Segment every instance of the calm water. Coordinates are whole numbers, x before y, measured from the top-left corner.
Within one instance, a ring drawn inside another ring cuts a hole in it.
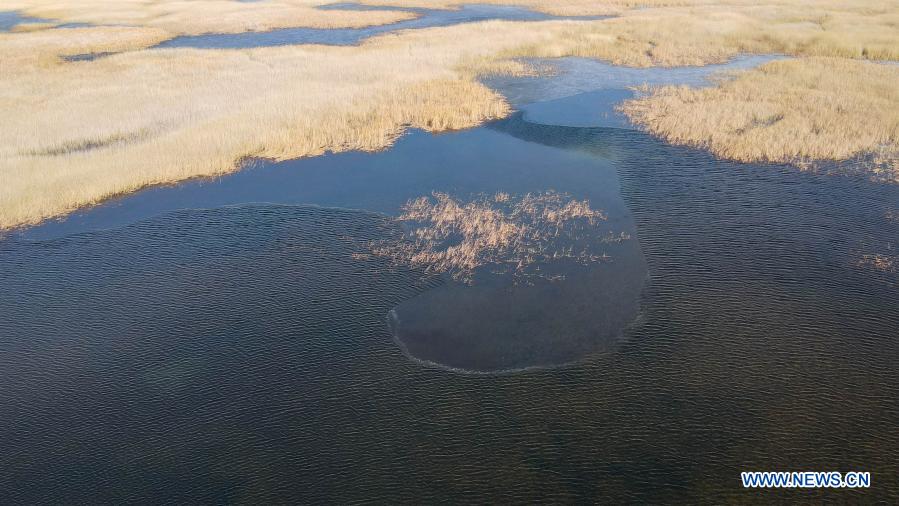
[[[149,190],[0,241],[0,480],[0,503],[190,502],[195,503],[504,501],[662,502],[894,502],[899,494],[899,387],[895,380],[899,358],[899,275],[859,264],[864,254],[897,254],[899,187],[875,184],[861,177],[819,175],[779,166],[746,165],[720,161],[698,150],[669,146],[621,123],[610,109],[588,109],[623,96],[622,85],[589,92],[578,87],[539,102],[540,80],[517,83],[523,112],[478,129],[435,136],[415,131],[381,154],[351,153],[259,166],[222,179]],[[391,219],[406,201],[438,190],[462,197],[499,192],[517,193],[563,191],[609,213],[602,230],[631,233],[609,262],[593,265],[553,287],[466,285],[366,254],[370,241],[398,238],[403,231]],[[745,492],[738,472],[750,469],[871,471],[874,487],[867,491]],[[499,374],[463,374],[440,366],[495,358],[518,339],[530,339],[516,366],[567,364]],[[420,331],[398,336],[387,320],[392,311]],[[425,337],[441,331],[457,345]],[[404,337],[419,348],[403,350]]]

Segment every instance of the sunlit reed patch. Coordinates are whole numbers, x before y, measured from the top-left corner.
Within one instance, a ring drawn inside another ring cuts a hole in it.
[[[771,62],[754,69],[732,75],[730,79],[721,79],[717,87],[694,88],[679,86],[637,89],[642,97],[624,102],[620,108],[634,122],[670,142],[707,148],[720,157],[746,162],[767,162],[790,163],[802,168],[828,171],[839,161],[841,170],[864,173],[881,182],[899,182],[899,116],[894,105],[899,98],[895,85],[899,71],[894,65],[837,58],[814,57]],[[856,80],[847,86],[847,75]]]
[[[867,254],[862,256],[858,263],[859,266],[883,272],[896,273],[899,266],[899,257],[896,257],[878,253],[876,254]]]
[[[431,197],[421,197],[407,202],[396,220],[405,226],[406,232],[402,241],[379,241],[372,244],[374,254],[389,258],[398,264],[422,269],[431,273],[447,273],[457,280],[472,284],[476,270],[484,268],[495,274],[512,274],[521,279],[535,276],[551,280],[561,277],[540,267],[557,262],[571,262],[584,265],[611,259],[601,249],[603,244],[620,242],[631,238],[628,234],[599,233],[596,226],[607,219],[605,212],[591,208],[588,200],[577,200],[566,194],[549,191],[515,196],[502,192],[487,196],[481,194],[466,202],[445,193],[434,192]]]

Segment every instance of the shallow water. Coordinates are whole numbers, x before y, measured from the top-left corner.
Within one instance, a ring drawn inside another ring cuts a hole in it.
[[[418,18],[389,24],[360,28],[334,29],[300,28],[281,29],[263,32],[248,32],[236,34],[210,34],[177,37],[160,43],[157,47],[234,48],[243,48],[299,44],[354,45],[374,36],[401,30],[418,29],[490,20],[533,21],[556,19],[602,19],[602,17],[592,16],[575,18],[554,16],[513,6],[466,4],[454,9],[393,8],[389,7],[361,6],[354,4],[336,4],[327,7],[331,9],[360,10],[402,10],[416,13]]]
[[[899,240],[899,187],[775,166],[730,163],[694,149],[670,146],[631,128],[609,128],[608,109],[589,114],[590,103],[611,103],[627,84],[600,91],[579,90],[542,103],[539,80],[519,83],[523,112],[477,129],[437,136],[415,131],[381,154],[349,153],[259,166],[224,178],[148,190],[0,241],[0,415],[0,484],[0,503],[157,501],[162,502],[505,502],[696,503],[809,501],[892,502],[899,493],[899,387],[895,380],[899,358],[899,275],[859,263],[863,254],[890,253]],[[408,199],[439,191],[464,196],[502,191],[519,194],[552,188],[586,200],[609,213],[608,231],[630,231],[635,239],[611,254],[635,267],[610,271],[624,282],[602,277],[616,262],[594,265],[561,285],[540,285],[521,296],[515,284],[467,286],[366,254],[370,240],[398,238],[403,232],[391,219]],[[738,472],[757,469],[865,470],[873,473],[873,489],[866,491],[745,492]],[[394,339],[419,345],[404,351],[423,361],[483,361],[505,348],[522,353],[510,367],[576,361],[568,365],[495,375],[462,374],[409,359]],[[640,289],[639,308],[615,310],[616,290]],[[584,325],[605,324],[618,317],[624,333],[584,331]],[[431,338],[435,328],[456,338],[455,347]],[[389,327],[390,312],[416,332]],[[509,345],[523,336],[534,353]]]

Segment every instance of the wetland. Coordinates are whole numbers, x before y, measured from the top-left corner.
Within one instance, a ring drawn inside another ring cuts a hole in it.
[[[806,165],[723,156],[707,145],[673,140],[628,117],[627,101],[666,97],[675,89],[720,90],[720,72],[789,72],[796,53],[739,54],[711,65],[634,68],[577,56],[513,59],[515,71],[466,73],[446,103],[433,103],[433,88],[415,88],[414,108],[380,123],[378,108],[337,123],[316,120],[345,107],[332,99],[323,110],[303,105],[275,114],[284,103],[302,103],[305,89],[325,97],[331,73],[318,65],[341,51],[377,51],[391,58],[438,33],[441,54],[457,63],[455,36],[501,31],[509,35],[554,17],[621,14],[567,9],[549,12],[499,5],[473,5],[445,11],[399,1],[394,8],[336,4],[335,10],[416,15],[371,26],[279,27],[264,32],[180,33],[95,59],[56,62],[63,73],[118,72],[140,59],[144,68],[193,73],[180,58],[209,57],[217,69],[204,85],[215,98],[198,104],[166,78],[152,81],[178,99],[136,137],[118,137],[98,124],[86,126],[110,145],[66,144],[65,123],[52,131],[56,144],[22,138],[28,155],[0,143],[9,174],[48,161],[59,163],[60,179],[15,182],[19,190],[59,191],[81,167],[121,166],[155,150],[184,146],[186,157],[218,169],[186,168],[81,205],[32,214],[12,211],[0,250],[0,503],[321,503],[536,502],[653,503],[892,502],[899,496],[899,383],[899,184],[865,169],[852,157]],[[867,490],[744,490],[739,472],[765,469],[871,471],[873,485]],[[266,130],[278,143],[261,149],[255,128],[311,111],[308,126]],[[373,79],[366,55],[356,71],[336,69],[344,81]],[[326,76],[314,85],[267,82],[272,77]],[[131,168],[171,164],[178,156],[154,155]],[[340,95],[364,101],[370,93],[345,82]],[[138,121],[138,108],[113,110],[114,121]],[[438,108],[459,115],[444,124],[422,112]],[[222,96],[240,102],[241,114],[221,113]],[[447,77],[443,62],[428,62],[423,74]],[[427,58],[425,52],[387,68],[405,70]],[[410,90],[406,78],[366,86]],[[569,28],[604,20],[549,20]],[[50,145],[80,147],[83,152],[41,152]],[[152,90],[136,81],[127,85],[148,100]],[[17,17],[53,18],[37,7]],[[400,93],[387,101],[400,109],[408,98]],[[470,111],[460,97],[489,104]],[[85,15],[67,14],[59,22],[81,22]],[[4,30],[22,22],[7,14]],[[104,101],[123,91],[111,84]],[[249,82],[266,89],[260,101]]]

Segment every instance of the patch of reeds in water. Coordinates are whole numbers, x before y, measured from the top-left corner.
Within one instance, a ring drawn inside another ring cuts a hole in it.
[[[877,253],[879,254],[867,254],[862,256],[858,263],[862,267],[870,268],[882,272],[896,273],[899,266],[899,256],[891,256]]]
[[[405,239],[398,242],[379,241],[372,245],[373,254],[391,259],[394,263],[422,269],[431,273],[448,273],[457,280],[472,284],[476,270],[489,266],[493,273],[509,273],[519,277],[541,275],[535,266],[563,260],[585,265],[609,258],[590,247],[591,241],[583,241],[585,236],[596,235],[595,225],[608,218],[603,212],[591,208],[588,201],[574,199],[565,194],[551,191],[542,193],[531,193],[518,197],[503,193],[463,201],[444,193],[434,192],[431,197],[422,197],[408,202],[397,220],[406,226]],[[600,242],[617,242],[630,238],[625,234],[608,234]]]

